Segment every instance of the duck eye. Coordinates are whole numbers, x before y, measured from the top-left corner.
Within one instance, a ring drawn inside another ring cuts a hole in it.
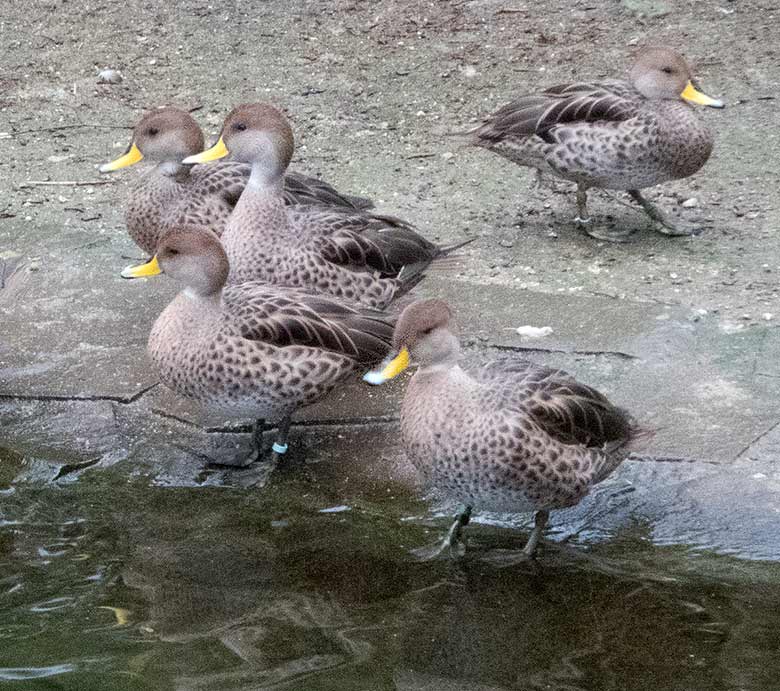
[[[147,134],[151,136],[155,136],[159,133],[159,129],[155,127],[151,127],[147,129]]]
[[[246,124],[239,122],[233,124],[232,129],[236,131],[245,131],[247,128]]]
[[[179,254],[179,250],[178,250],[174,248],[170,248],[169,250],[169,254],[174,256]]]
[[[672,68],[667,66],[667,67],[662,68],[662,70],[660,70],[666,74],[673,74],[673,70]]]
[[[430,327],[428,328],[423,330],[422,333],[424,335],[429,335],[433,332],[435,327]]]

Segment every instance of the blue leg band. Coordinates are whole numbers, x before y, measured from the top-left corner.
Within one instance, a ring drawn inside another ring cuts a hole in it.
[[[288,444],[281,444],[274,442],[272,446],[272,450],[276,453],[281,455],[287,452],[288,448]]]

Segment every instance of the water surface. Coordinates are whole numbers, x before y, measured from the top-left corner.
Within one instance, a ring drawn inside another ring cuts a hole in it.
[[[0,686],[16,689],[209,689],[295,689],[318,690],[419,689],[686,690],[777,690],[780,677],[780,569],[775,561],[738,558],[684,545],[657,545],[651,521],[626,515],[603,534],[560,530],[535,563],[514,563],[527,532],[485,523],[469,526],[469,554],[460,561],[417,562],[410,552],[440,536],[447,519],[431,519],[427,504],[387,483],[351,489],[348,478],[335,479],[321,468],[276,472],[265,489],[160,486],[148,479],[110,471],[86,473],[75,483],[2,485],[0,500]]]

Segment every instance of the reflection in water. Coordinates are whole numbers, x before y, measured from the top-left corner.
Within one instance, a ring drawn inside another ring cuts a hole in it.
[[[653,526],[626,522],[604,543],[548,544],[538,563],[513,563],[526,534],[483,524],[472,526],[470,554],[463,561],[416,562],[409,551],[431,540],[446,520],[431,529],[404,516],[425,514],[424,505],[379,488],[368,496],[327,481],[314,477],[301,473],[278,474],[266,490],[155,487],[95,473],[70,486],[17,486],[0,507],[0,679],[31,689],[43,676],[65,689],[379,689],[481,691],[502,689],[615,690],[776,689],[779,676],[778,566],[692,552],[683,547],[654,547],[647,538]],[[352,510],[322,513],[321,509],[341,505]]]

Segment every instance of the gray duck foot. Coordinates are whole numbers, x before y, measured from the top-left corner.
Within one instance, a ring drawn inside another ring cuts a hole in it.
[[[594,225],[591,218],[582,218],[578,216],[573,220],[578,227],[588,235],[596,239],[609,242],[620,243],[630,242],[632,237],[637,229],[627,229],[607,228]]]
[[[695,236],[700,234],[703,230],[701,225],[681,222],[671,223],[667,218],[663,223],[659,222],[654,222],[653,227],[656,232],[669,236],[676,237]]]
[[[630,195],[642,208],[649,217],[654,221],[653,228],[660,233],[669,236],[689,236],[699,234],[702,230],[700,226],[689,224],[681,221],[673,222],[651,202],[642,195],[639,190],[628,190]]]
[[[469,523],[472,510],[472,506],[467,506],[463,512],[456,517],[447,534],[443,540],[432,545],[412,550],[412,552],[420,561],[430,561],[444,556],[448,556],[452,558],[458,558],[465,555],[466,548],[461,536],[463,528]]]

